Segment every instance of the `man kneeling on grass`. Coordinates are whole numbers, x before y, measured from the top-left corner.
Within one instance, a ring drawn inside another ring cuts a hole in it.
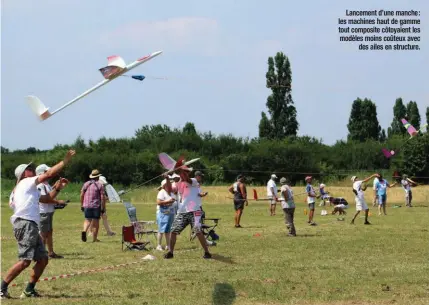
[[[14,212],[10,219],[13,226],[14,234],[18,244],[18,255],[19,261],[9,269],[1,283],[1,288],[0,299],[10,298],[8,291],[8,285],[24,270],[30,266],[32,259],[36,262],[30,274],[30,280],[27,286],[23,292],[20,298],[35,297],[40,297],[34,287],[42,274],[48,263],[48,254],[45,248],[39,233],[40,220],[39,201],[45,203],[53,201],[49,194],[41,196],[37,188],[38,185],[47,181],[58,174],[71,159],[75,155],[75,151],[69,150],[64,159],[46,172],[36,176],[35,169],[31,164],[21,164],[15,170],[15,174],[17,181],[13,194],[12,204],[14,208]]]
[[[203,258],[207,259],[211,258],[205,238],[201,230],[201,216],[202,214],[199,197],[198,199],[199,191],[199,182],[194,178],[190,178],[188,169],[178,169],[177,172],[180,176],[181,180],[177,184],[178,194],[179,192],[181,200],[179,203],[177,214],[172,225],[169,250],[164,256],[165,259],[170,259],[174,257],[173,253],[178,233],[179,235],[189,224],[194,231],[205,252]]]

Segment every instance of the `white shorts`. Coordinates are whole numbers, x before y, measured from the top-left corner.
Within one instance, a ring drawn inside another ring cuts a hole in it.
[[[271,205],[275,205],[277,203],[275,199],[273,198],[268,197],[268,199],[271,199],[269,201]]]
[[[368,209],[368,207],[364,199],[355,198],[356,206],[356,211],[368,210],[366,209]]]

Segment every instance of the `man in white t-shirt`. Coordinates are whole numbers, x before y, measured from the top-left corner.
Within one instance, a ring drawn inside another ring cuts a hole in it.
[[[35,170],[31,163],[19,165],[15,170],[15,174],[17,182],[13,192],[13,198],[14,212],[10,219],[13,226],[15,238],[18,244],[18,255],[19,261],[8,270],[1,283],[0,298],[10,298],[8,291],[8,285],[24,270],[30,265],[33,259],[36,263],[30,274],[30,280],[27,286],[23,292],[21,298],[41,296],[35,290],[36,284],[42,274],[48,263],[48,256],[39,233],[40,215],[39,206],[39,202],[49,202],[53,200],[49,195],[41,196],[36,186],[46,181],[57,175],[71,159],[75,155],[75,151],[69,150],[63,160],[44,173],[36,177]]]
[[[178,211],[172,225],[171,235],[170,240],[169,251],[165,254],[164,258],[169,259],[173,258],[174,249],[176,241],[177,235],[181,233],[189,224],[198,238],[205,252],[203,258],[207,259],[211,258],[205,238],[201,230],[201,218],[202,214],[199,195],[199,182],[194,178],[190,178],[190,174],[188,169],[178,169],[177,172],[181,179],[177,184],[178,192],[180,195],[181,201],[179,202]]]
[[[45,181],[36,186],[42,196],[49,195],[53,198],[52,202],[47,203],[39,202],[40,216],[40,225],[39,229],[42,240],[44,244],[48,249],[48,254],[49,258],[63,258],[63,256],[58,255],[54,252],[53,247],[53,217],[55,210],[55,204],[65,205],[65,200],[58,200],[54,199],[59,192],[60,188],[60,183],[63,183],[64,188],[68,181],[65,179],[61,179],[62,181],[58,180],[52,188],[48,181]],[[51,168],[45,164],[42,164],[37,167],[35,171],[37,176],[47,172]]]
[[[313,220],[314,215],[315,211],[315,204],[317,195],[315,190],[311,183],[312,183],[312,176],[307,176],[305,179],[306,184],[307,182],[306,188],[307,198],[307,202],[309,209],[309,217],[308,222],[311,226],[315,226],[316,224]]]
[[[356,213],[351,222],[353,225],[356,218],[360,213],[363,209],[365,212],[365,220],[364,224],[369,225],[370,225],[368,218],[369,209],[365,200],[364,196],[364,192],[367,188],[362,184],[367,182],[373,178],[378,176],[378,174],[373,174],[372,176],[368,177],[363,180],[356,180],[359,178],[356,176],[354,176],[350,179],[353,183],[353,191],[355,195],[356,209]]]
[[[176,200],[172,196],[172,192],[171,183],[169,177],[168,177],[162,181],[161,185],[158,189],[159,191],[157,195],[157,201],[156,216],[158,228],[158,234],[157,238],[158,244],[155,250],[163,251],[162,244],[162,238],[165,234],[166,245],[165,249],[169,251],[169,244],[171,232],[171,228],[174,218],[175,208],[174,210],[173,204]]]
[[[378,202],[377,198],[378,200],[377,190],[376,186],[379,181],[378,177],[375,177],[373,181],[373,190],[374,194],[373,201],[373,206],[374,208],[377,204]]]
[[[180,202],[180,196],[177,189],[177,184],[180,180],[180,176],[175,173],[173,175],[169,177],[171,180],[171,189],[172,187],[171,197],[175,199],[175,201],[172,206],[172,207],[174,210],[174,218],[177,213],[178,207],[178,202]]]
[[[294,220],[295,206],[293,192],[291,188],[288,184],[288,180],[286,178],[282,177],[280,180],[281,187],[280,191],[281,197],[281,203],[285,218],[285,222],[287,227],[289,231],[288,236],[296,236],[296,232],[294,224]]]
[[[272,174],[270,179],[267,183],[267,198],[271,200],[269,200],[270,206],[270,216],[273,216],[277,214],[275,214],[276,204],[278,200],[277,195],[277,187],[276,182],[277,176],[274,174]]]
[[[419,185],[418,184],[412,180],[408,178],[408,177],[405,173],[402,177],[401,184],[405,192],[405,196],[406,206],[408,207],[412,207],[411,202],[412,204],[412,189],[411,191],[412,184],[415,186]]]

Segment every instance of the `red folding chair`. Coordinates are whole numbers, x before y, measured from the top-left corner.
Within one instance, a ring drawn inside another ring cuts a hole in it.
[[[151,242],[144,241],[146,242],[137,241],[135,237],[134,228],[133,226],[122,226],[122,251],[124,251],[124,243],[128,250],[149,250],[145,247]]]

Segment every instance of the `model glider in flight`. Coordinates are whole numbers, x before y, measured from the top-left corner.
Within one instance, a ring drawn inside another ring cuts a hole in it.
[[[167,154],[165,153],[160,153],[159,155],[159,159],[161,163],[166,170],[169,170],[164,174],[169,174],[174,172],[175,171],[180,168],[188,171],[192,171],[193,169],[187,166],[199,160],[201,158],[196,158],[189,161],[185,161],[183,156],[179,157],[180,158],[176,161]]]
[[[389,150],[385,148],[382,149],[382,151],[384,155],[387,159],[389,159],[397,154],[404,145],[410,140],[418,135],[421,131],[423,129],[427,128],[428,124],[427,124],[420,126],[420,129],[418,130],[413,126],[406,120],[405,119],[401,119],[401,121],[404,126],[407,130],[407,131],[410,135],[410,138],[407,139],[402,146],[395,151],[396,150]]]
[[[120,56],[108,56],[108,65],[104,67],[99,69],[104,78],[104,80],[94,86],[73,99],[54,111],[50,112],[48,107],[43,104],[40,99],[35,96],[27,96],[27,102],[33,111],[41,120],[45,120],[55,114],[91,93],[110,82],[111,81],[120,76],[128,76],[123,74],[148,61],[162,53],[162,51],[158,51],[151,54],[145,56],[136,60],[128,65],[124,61]],[[138,80],[143,81],[145,77],[142,75],[133,75],[132,78]]]

